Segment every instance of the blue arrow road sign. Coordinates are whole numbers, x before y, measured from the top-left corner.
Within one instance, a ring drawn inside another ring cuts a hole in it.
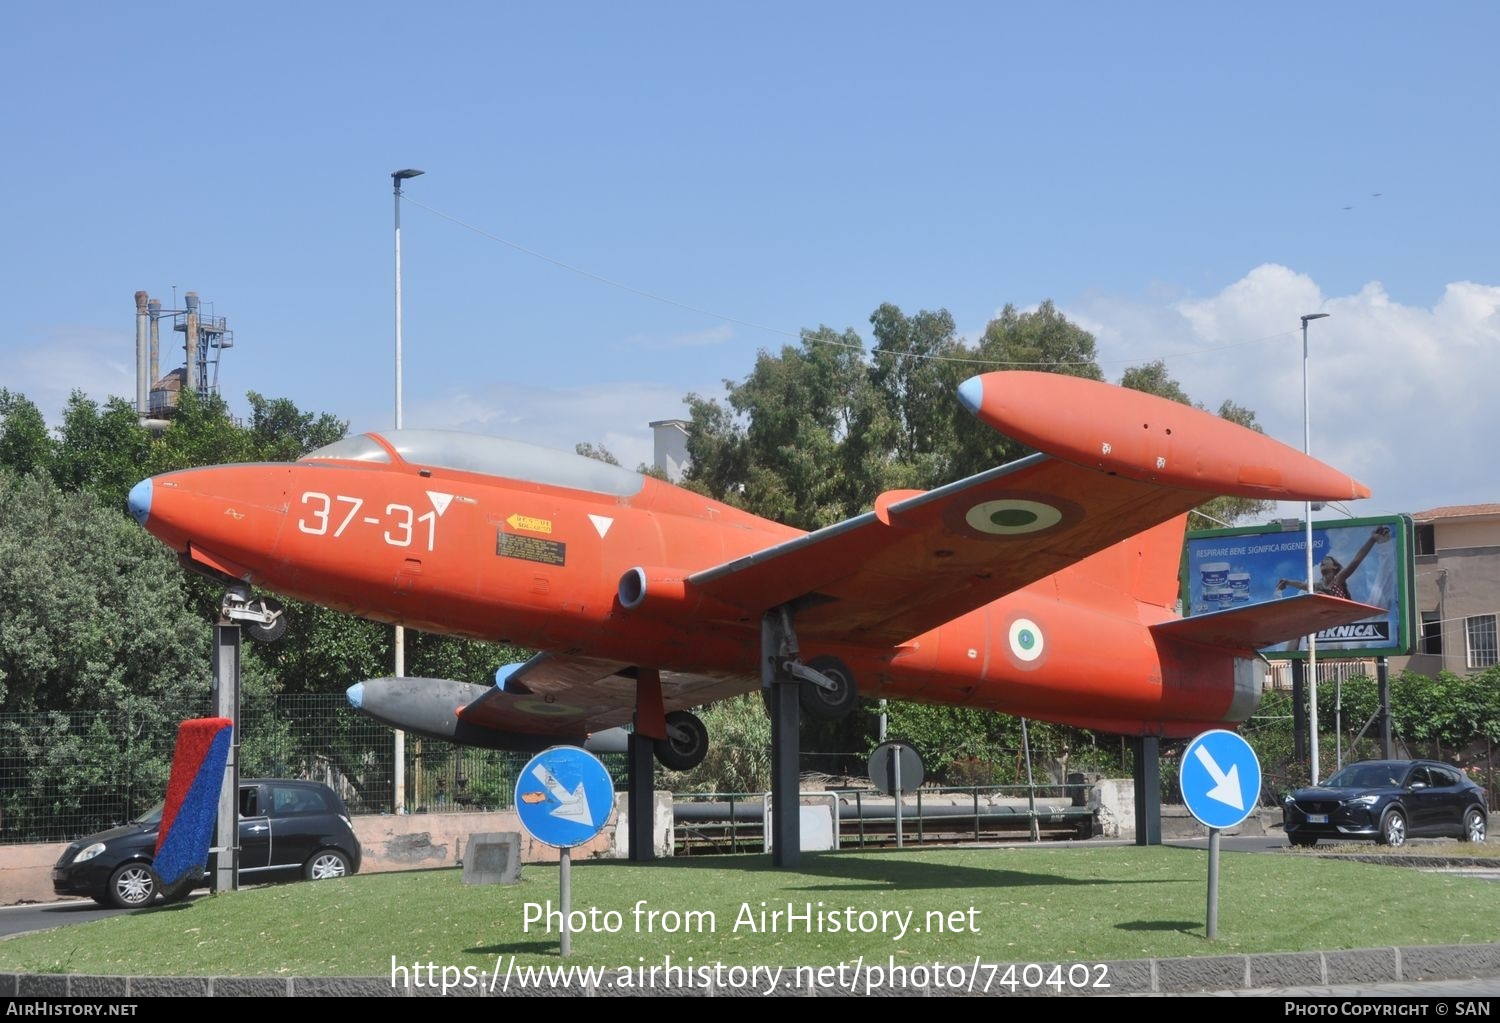
[[[1199,735],[1189,744],[1182,759],[1180,785],[1185,803],[1195,818],[1209,828],[1222,829],[1233,827],[1244,821],[1256,804],[1261,786],[1261,769],[1253,749],[1240,735],[1226,730],[1212,730]]]
[[[591,754],[577,747],[557,746],[539,753],[527,763],[517,780],[514,803],[522,825],[534,839],[552,847],[569,848],[589,841],[603,829],[613,808],[614,791],[613,782],[601,762]]]

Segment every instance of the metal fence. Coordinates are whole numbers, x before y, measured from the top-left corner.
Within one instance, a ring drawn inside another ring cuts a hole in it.
[[[179,723],[162,715],[115,711],[0,715],[0,844],[63,842],[133,819],[164,799]],[[240,716],[240,777],[302,778],[325,782],[339,792],[353,814],[392,812],[394,747],[391,729],[353,712],[342,694],[277,696],[246,701]],[[406,811],[411,813],[497,810],[511,807],[516,777],[530,754],[484,750],[411,737],[406,744]],[[623,754],[600,757],[618,783],[623,784],[626,766]],[[202,707],[182,708],[183,718],[209,713],[206,698]]]

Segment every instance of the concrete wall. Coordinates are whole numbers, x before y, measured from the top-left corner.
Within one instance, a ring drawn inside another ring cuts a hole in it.
[[[533,841],[524,831],[514,810],[488,813],[453,813],[405,815],[357,816],[351,819],[363,852],[362,873],[458,867],[470,834],[503,831],[522,832],[522,860],[526,863],[554,863],[560,858],[558,850]],[[53,901],[58,898],[52,891],[50,870],[68,843],[0,846],[0,905]],[[593,841],[572,851],[574,859],[624,857],[628,854],[624,793],[617,795],[615,816]],[[672,851],[672,805],[670,792],[655,793],[654,845],[657,856],[670,856]]]

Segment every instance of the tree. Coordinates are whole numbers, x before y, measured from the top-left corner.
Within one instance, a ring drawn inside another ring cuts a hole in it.
[[[250,444],[258,459],[266,461],[290,461],[343,438],[347,433],[349,423],[326,412],[318,415],[302,412],[288,398],[269,399],[251,390],[246,396],[251,407]]]
[[[37,406],[23,395],[0,387],[0,465],[19,475],[49,472],[55,453],[55,445],[48,433],[45,420]]]
[[[974,373],[996,370],[1020,370],[1057,373],[1102,381],[1103,375],[1096,362],[1094,337],[1087,331],[1069,322],[1048,299],[1036,311],[1021,313],[1010,303],[989,323],[976,349],[968,356],[976,361],[969,369]],[[990,429],[975,429],[969,412],[951,399],[945,404],[956,423],[957,453],[954,466],[957,476],[971,475],[1029,454],[1031,449]]]
[[[616,466],[620,465],[619,461],[602,442],[597,446],[591,443],[581,442],[575,445],[575,452],[581,456]]]
[[[152,441],[150,433],[140,425],[137,410],[121,398],[111,398],[103,408],[75,389],[65,407],[58,448],[52,471],[53,479],[64,491],[87,491],[95,494],[106,507],[122,507],[130,488],[142,478],[142,467],[148,459]]]

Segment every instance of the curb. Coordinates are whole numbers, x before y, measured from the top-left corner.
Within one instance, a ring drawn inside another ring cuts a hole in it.
[[[773,984],[763,977],[741,985],[715,983],[680,970],[677,984],[655,978],[641,984],[627,967],[593,967],[591,977],[583,978],[584,968],[553,964],[539,968],[544,978],[512,992],[454,985],[444,993],[437,978],[396,988],[390,977],[312,978],[200,977],[141,977],[0,973],[0,998],[291,997],[384,997],[545,995],[556,996],[721,996],[780,994],[792,996],[1115,995],[1195,994],[1289,988],[1492,979],[1500,978],[1500,944],[1400,947],[1318,952],[1266,953],[1121,961],[1108,963],[895,965],[890,969],[865,967],[840,977],[807,966]]]

